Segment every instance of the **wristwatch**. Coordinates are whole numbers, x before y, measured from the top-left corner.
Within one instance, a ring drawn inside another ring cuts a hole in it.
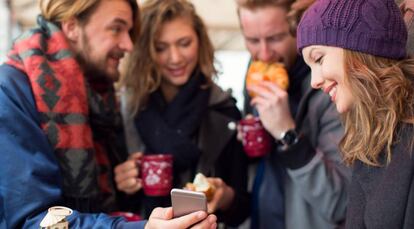
[[[277,139],[278,143],[279,143],[285,147],[291,146],[292,145],[298,142],[299,136],[299,134],[293,129],[291,129],[287,131],[282,133],[281,134],[279,139]]]

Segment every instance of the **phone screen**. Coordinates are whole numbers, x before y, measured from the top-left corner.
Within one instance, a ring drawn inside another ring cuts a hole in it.
[[[207,202],[206,197],[204,193],[192,191],[181,189],[172,189],[171,192],[171,199],[173,211],[174,218],[177,217],[183,216],[193,212],[202,210],[203,211],[207,211]]]

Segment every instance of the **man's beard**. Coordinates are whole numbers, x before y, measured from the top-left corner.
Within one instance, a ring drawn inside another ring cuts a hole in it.
[[[102,61],[102,64],[97,63],[93,61],[89,54],[90,53],[92,53],[91,50],[89,43],[85,36],[83,36],[83,46],[82,50],[75,55],[75,58],[83,71],[84,74],[87,80],[91,82],[96,81],[100,81],[104,82],[106,81],[110,82],[114,82],[118,80],[119,76],[119,71],[114,74],[110,74],[105,70],[104,61]]]

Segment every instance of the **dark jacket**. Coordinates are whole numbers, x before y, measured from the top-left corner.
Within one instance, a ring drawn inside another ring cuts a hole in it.
[[[190,174],[175,174],[181,178],[179,182],[179,189],[187,182],[191,182],[197,172],[200,172],[209,177],[220,177],[230,186],[235,190],[235,198],[231,207],[226,212],[216,212],[220,221],[233,226],[240,224],[249,215],[250,205],[247,189],[247,158],[243,150],[241,143],[236,139],[236,128],[229,128],[229,125],[235,124],[241,117],[234,100],[229,93],[225,92],[215,84],[212,85],[207,111],[201,123],[197,136],[197,144],[201,152],[195,171]],[[141,151],[145,148],[145,144],[134,127],[131,117],[126,114],[127,108],[124,106],[123,113],[129,152]],[[124,103],[126,98],[121,99]],[[140,198],[138,194],[137,198]]]
[[[347,214],[347,223],[346,228],[353,229],[388,229],[392,228],[405,229],[414,229],[414,149],[410,145],[414,135],[413,126],[406,126],[397,136],[401,139],[392,148],[392,155],[390,164],[386,164],[383,151],[381,155],[381,162],[383,166],[379,167],[368,166],[360,161],[355,162],[349,196],[350,197]]]
[[[45,215],[48,208],[57,205],[65,205],[62,195],[62,174],[56,156],[49,142],[40,125],[40,119],[27,76],[22,72],[8,65],[1,65],[0,70],[0,143],[2,149],[0,156],[0,228],[39,228],[40,222]],[[143,223],[127,223],[119,217],[110,217],[104,214],[83,214],[76,211],[68,218],[71,228],[121,228],[129,225],[134,227],[143,228]]]

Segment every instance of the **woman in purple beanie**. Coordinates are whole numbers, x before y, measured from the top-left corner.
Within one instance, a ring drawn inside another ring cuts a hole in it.
[[[297,31],[297,46],[312,71],[311,87],[320,89],[329,95],[342,116],[345,129],[345,135],[340,144],[345,163],[354,166],[347,215],[347,228],[414,228],[414,59],[410,59],[406,53],[407,32],[401,13],[393,0],[319,0],[309,8],[302,18]]]

